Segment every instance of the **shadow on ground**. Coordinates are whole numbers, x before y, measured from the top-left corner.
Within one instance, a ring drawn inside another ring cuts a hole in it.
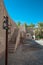
[[[23,50],[25,51],[29,50],[33,51],[43,49],[43,46],[36,42],[35,40],[25,39],[23,42]]]
[[[33,40],[27,40],[26,39],[25,43],[22,43],[21,45],[21,42],[17,49],[15,53],[11,54],[8,55],[8,65],[43,65],[43,46],[40,45]],[[2,56],[2,58],[0,60],[0,65],[5,65],[3,64],[4,62],[4,56]],[[26,42],[28,41],[28,43]],[[29,43],[30,42],[32,43]],[[27,45],[26,46],[26,44],[27,44]]]

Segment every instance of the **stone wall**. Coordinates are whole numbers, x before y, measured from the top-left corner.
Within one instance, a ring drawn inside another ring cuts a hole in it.
[[[3,28],[3,19],[4,21],[3,16],[8,16],[9,20],[9,24],[11,24],[10,31],[12,32],[9,34],[9,38],[11,38],[14,32],[15,28],[17,28],[16,24],[11,20],[6,10],[4,5],[3,0],[0,0],[0,50],[3,50],[1,51],[0,52],[2,52],[5,48],[5,38],[6,40],[5,36],[6,38],[5,31]]]

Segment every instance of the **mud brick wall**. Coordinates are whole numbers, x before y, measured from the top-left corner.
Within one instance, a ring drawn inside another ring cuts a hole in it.
[[[9,18],[9,25],[11,22],[11,30],[10,28],[11,32],[8,37],[11,38],[14,32],[15,28],[17,28],[16,24],[13,22],[8,14],[4,5],[4,4],[3,0],[0,0],[0,53],[5,50],[5,38],[6,40],[5,36],[6,38],[5,31],[3,28],[3,19],[4,21],[3,16],[8,16]]]

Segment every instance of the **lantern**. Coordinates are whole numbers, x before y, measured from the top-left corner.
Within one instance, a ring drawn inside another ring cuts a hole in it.
[[[8,17],[6,16],[7,17],[4,16],[3,28],[3,29],[7,30],[5,29],[8,29]]]

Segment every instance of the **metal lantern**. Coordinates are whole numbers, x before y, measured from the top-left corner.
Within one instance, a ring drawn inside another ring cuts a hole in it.
[[[6,16],[4,16],[3,28],[4,29],[6,29],[4,30],[8,29],[8,17]]]

